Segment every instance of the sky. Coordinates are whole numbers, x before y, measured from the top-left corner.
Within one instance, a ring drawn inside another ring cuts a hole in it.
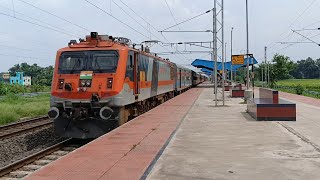
[[[6,71],[15,64],[25,62],[42,66],[54,65],[56,51],[66,46],[71,39],[83,38],[92,31],[109,35],[129,38],[133,42],[138,44],[146,40],[160,40],[163,44],[154,44],[150,50],[157,53],[183,51],[211,51],[207,48],[200,48],[188,45],[172,45],[165,44],[171,42],[212,41],[212,33],[208,32],[179,33],[157,32],[175,24],[203,13],[213,8],[213,0],[78,0],[0,0],[0,71]],[[320,2],[316,0],[248,0],[249,10],[249,50],[259,62],[264,61],[264,47],[268,46],[267,59],[271,60],[274,54],[278,53],[288,56],[294,61],[309,58],[320,58],[319,50],[320,36],[320,30],[311,30],[297,31],[302,35],[292,32],[292,30],[313,29],[320,27]],[[245,0],[224,0],[224,39],[227,44],[226,55],[228,61],[230,60],[231,40],[231,30],[233,26],[233,54],[240,54],[246,52],[246,21]],[[212,13],[210,12],[193,20],[170,29],[176,31],[199,31],[212,30]],[[160,55],[178,64],[190,67],[192,61],[197,58],[206,59],[211,59],[209,52],[205,53]],[[308,37],[316,43],[311,43],[300,35]],[[304,42],[292,44],[282,44],[278,42]]]

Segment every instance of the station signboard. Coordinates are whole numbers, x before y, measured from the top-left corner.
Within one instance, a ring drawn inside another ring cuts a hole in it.
[[[244,55],[232,55],[232,65],[244,65]]]

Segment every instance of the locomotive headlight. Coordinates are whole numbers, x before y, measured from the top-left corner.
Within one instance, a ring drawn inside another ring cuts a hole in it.
[[[64,79],[59,79],[58,84],[59,82],[58,87],[59,89],[63,89],[64,83]]]
[[[85,80],[81,80],[80,83],[80,87],[85,87],[86,83],[86,81]]]
[[[86,87],[91,87],[91,80],[87,80],[86,83]]]
[[[113,82],[113,78],[108,78],[107,81],[107,88],[113,89],[112,88]]]

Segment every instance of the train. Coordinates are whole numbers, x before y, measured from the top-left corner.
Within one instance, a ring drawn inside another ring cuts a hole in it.
[[[100,35],[96,32],[92,32],[84,38],[86,39],[75,40],[71,40],[67,46],[57,51],[53,76],[50,103],[50,109],[47,115],[54,121],[54,130],[57,135],[63,137],[82,139],[89,139],[98,137],[121,125],[156,106],[181,93],[205,81],[206,77],[189,69],[176,64],[168,60],[151,53],[147,47],[136,48],[137,45],[131,43],[129,39],[121,37],[116,37],[105,35]]]

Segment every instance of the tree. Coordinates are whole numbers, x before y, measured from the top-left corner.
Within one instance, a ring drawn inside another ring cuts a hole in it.
[[[280,80],[293,78],[290,74],[290,72],[294,70],[295,66],[295,64],[291,61],[289,57],[283,55],[275,54],[272,60],[272,61],[274,64],[272,66],[272,71],[274,75],[273,80],[275,81]]]
[[[316,60],[313,60],[313,59],[309,57],[305,60],[303,60],[297,61],[296,66],[293,72],[292,73],[293,76],[298,79],[305,79],[303,78],[310,79],[319,78],[320,76],[320,59]]]
[[[38,85],[47,86],[51,86],[51,82],[53,74],[53,70],[54,70],[53,66],[43,67],[41,67],[36,64],[30,65],[26,63],[20,63],[22,64],[17,64],[13,66],[13,67],[9,69],[10,75],[15,76],[15,73],[21,71],[19,72],[24,72],[24,75],[27,76],[31,76],[32,78],[32,85]]]

